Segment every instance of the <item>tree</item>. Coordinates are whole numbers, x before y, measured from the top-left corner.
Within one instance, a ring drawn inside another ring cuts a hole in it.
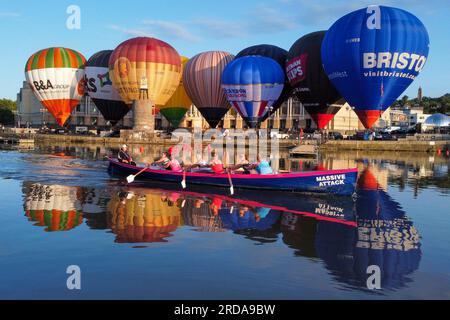
[[[428,114],[441,113],[446,114],[450,114],[450,94],[448,93],[438,98],[434,98],[423,96],[421,104],[416,98],[408,101],[408,96],[404,96],[399,100],[395,101],[392,105],[394,107],[400,107],[404,106],[408,104],[412,106],[419,106],[423,107],[424,112]]]
[[[402,104],[402,106],[404,106],[408,103],[409,97],[406,95],[404,95],[401,100]]]
[[[5,99],[0,99],[0,108],[3,109],[3,108],[8,109],[12,111],[16,110],[17,108],[16,102],[9,99],[3,98]]]
[[[0,124],[5,125],[10,125],[14,124],[14,115],[13,111],[3,107],[0,107]]]

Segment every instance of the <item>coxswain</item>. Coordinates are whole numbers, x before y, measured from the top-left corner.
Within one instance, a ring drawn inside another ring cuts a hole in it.
[[[119,162],[134,165],[136,165],[132,158],[128,152],[128,148],[126,144],[122,145],[118,153],[118,154],[117,158]]]

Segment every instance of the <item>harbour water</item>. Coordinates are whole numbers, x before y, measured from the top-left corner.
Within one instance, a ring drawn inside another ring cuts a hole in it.
[[[153,184],[150,189],[139,184],[125,185],[122,178],[108,176],[103,156],[115,152],[102,147],[56,146],[48,145],[30,151],[6,150],[0,152],[0,199],[0,299],[398,299],[450,299],[449,207],[450,193],[449,159],[442,155],[391,153],[322,153],[317,161],[282,158],[279,169],[292,171],[359,167],[358,198],[302,195],[268,192],[239,191],[232,197],[225,190],[197,187],[182,191],[178,185]],[[80,266],[81,273],[81,290],[68,290],[66,269],[72,265]],[[368,267],[375,265],[381,270],[381,289],[367,289]],[[132,150],[140,161],[148,161],[160,151],[156,146],[151,149]]]

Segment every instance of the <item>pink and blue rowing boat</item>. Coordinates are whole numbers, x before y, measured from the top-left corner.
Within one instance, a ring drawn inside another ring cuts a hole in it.
[[[187,185],[191,184],[220,187],[230,187],[230,176],[235,189],[250,189],[280,191],[316,193],[322,193],[340,195],[352,195],[355,191],[358,172],[357,168],[352,169],[317,171],[274,174],[267,175],[263,174],[219,174],[200,172],[175,172],[168,170],[158,169],[149,167],[145,169],[137,178],[141,180],[149,180],[180,183],[185,178]],[[145,168],[119,162],[117,160],[109,158],[109,172],[114,175],[134,175]]]

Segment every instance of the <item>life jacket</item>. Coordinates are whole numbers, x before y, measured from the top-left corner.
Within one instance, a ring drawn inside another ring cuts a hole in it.
[[[268,162],[263,160],[256,166],[256,171],[260,174],[273,174],[273,171],[271,167]]]
[[[224,173],[224,171],[223,164],[219,163],[216,163],[211,165],[211,168],[214,173],[219,174]]]

